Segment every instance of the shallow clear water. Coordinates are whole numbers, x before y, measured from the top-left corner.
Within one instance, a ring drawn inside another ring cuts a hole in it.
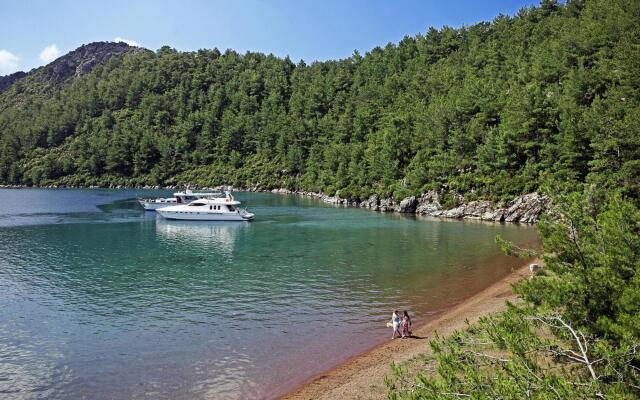
[[[535,229],[525,226],[430,220],[328,206],[313,200],[281,195],[240,193],[235,196],[258,215],[253,223],[171,222],[142,211],[134,200],[137,195],[155,195],[169,192],[118,190],[0,190],[0,397],[16,399],[45,398],[130,399],[273,398],[304,380],[391,336],[385,324],[394,308],[411,310],[416,323],[422,323],[442,310],[483,289],[507,274],[518,262],[500,254],[493,238],[498,234],[525,246],[537,244]]]

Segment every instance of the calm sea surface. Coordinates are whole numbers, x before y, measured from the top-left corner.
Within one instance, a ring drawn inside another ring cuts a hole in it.
[[[0,398],[5,399],[246,399],[275,397],[306,379],[390,337],[391,332],[384,326],[394,308],[411,310],[416,323],[424,323],[436,313],[476,293],[507,274],[519,261],[501,255],[493,240],[497,234],[523,245],[536,245],[535,229],[525,226],[430,220],[327,206],[314,200],[279,195],[239,193],[235,196],[257,214],[254,223],[172,222],[142,210],[135,201],[137,195],[158,195],[170,192],[131,190],[0,190]]]

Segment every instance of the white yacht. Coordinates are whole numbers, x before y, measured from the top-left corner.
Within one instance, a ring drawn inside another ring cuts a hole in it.
[[[241,203],[235,200],[231,193],[227,191],[225,197],[211,198],[201,198],[193,201],[188,204],[183,204],[163,207],[156,210],[164,218],[172,220],[195,220],[218,221],[249,221],[254,219],[254,214],[246,210],[239,207]]]
[[[154,211],[160,208],[174,205],[187,204],[195,200],[200,199],[221,198],[225,194],[218,192],[197,193],[190,190],[188,186],[187,186],[184,192],[179,192],[173,193],[173,197],[163,198],[142,198],[138,199],[139,204],[147,211]]]

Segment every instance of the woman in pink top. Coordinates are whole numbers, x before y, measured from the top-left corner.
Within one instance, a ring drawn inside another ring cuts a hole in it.
[[[402,338],[409,337],[411,334],[411,327],[412,323],[408,313],[407,311],[404,311],[401,326],[401,334]]]

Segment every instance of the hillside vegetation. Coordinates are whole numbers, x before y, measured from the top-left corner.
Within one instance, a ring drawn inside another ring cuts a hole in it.
[[[40,69],[16,80],[0,93],[0,183],[11,184],[127,185],[191,183],[204,185],[229,184],[244,187],[301,189],[360,199],[374,193],[398,198],[432,189],[457,191],[470,198],[497,200],[536,190],[544,181],[589,182],[604,188],[624,187],[626,192],[637,197],[640,171],[639,157],[640,3],[632,0],[569,1],[566,5],[544,0],[540,7],[523,9],[515,16],[497,16],[494,21],[461,28],[430,29],[425,33],[340,60],[307,64],[264,54],[211,50],[179,52],[165,46],[156,52],[145,51],[123,52],[93,66],[89,73],[58,81]]]

